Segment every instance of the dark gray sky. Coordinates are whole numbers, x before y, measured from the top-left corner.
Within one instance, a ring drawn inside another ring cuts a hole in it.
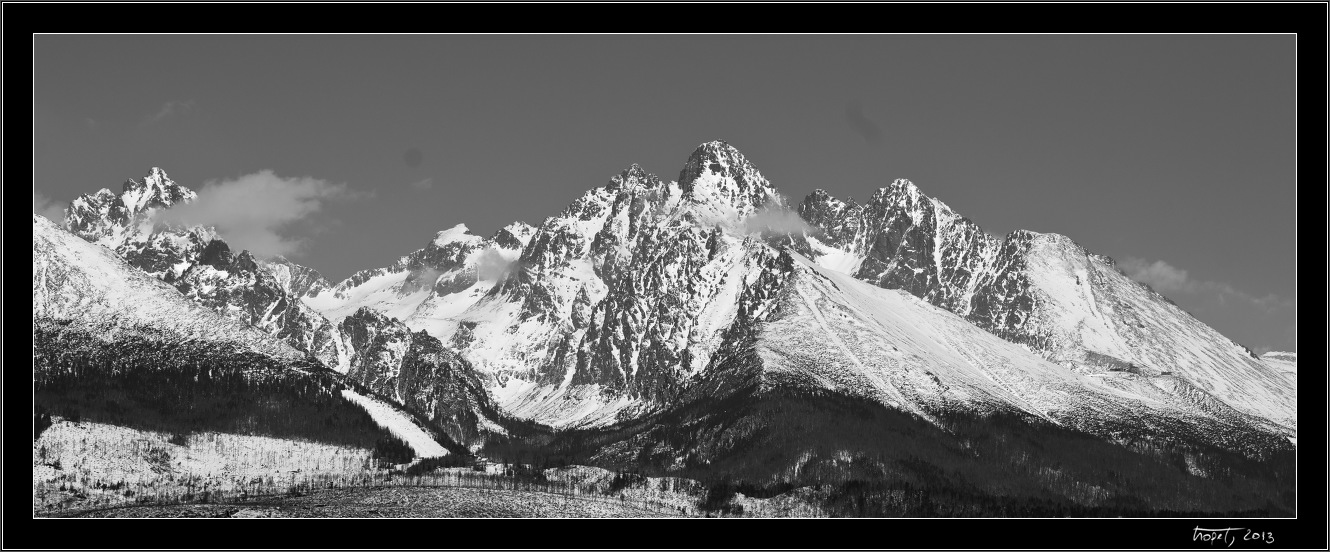
[[[516,219],[536,224],[634,162],[666,179],[676,179],[687,155],[700,142],[723,138],[741,150],[794,202],[816,188],[860,198],[902,176],[998,236],[1017,228],[1066,234],[1093,251],[1108,254],[1198,317],[1252,349],[1296,350],[1295,36],[1260,36],[61,36],[35,38],[34,150],[36,210],[143,175],[155,165],[194,190],[214,181],[216,196],[249,201],[271,195],[276,218],[243,224],[277,233],[281,251],[337,281],[358,269],[383,266],[426,243],[435,232],[461,222],[485,235]]]

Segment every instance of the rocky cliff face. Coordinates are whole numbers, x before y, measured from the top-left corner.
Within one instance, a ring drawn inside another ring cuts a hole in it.
[[[906,290],[952,312],[966,312],[983,275],[994,265],[999,243],[966,218],[959,216],[943,203],[923,195],[914,184],[906,180],[895,180],[890,187],[878,189],[864,205],[836,200],[820,190],[809,196],[799,207],[801,217],[823,233],[819,241],[838,249],[850,250],[852,256],[834,259],[842,264],[834,267],[878,286]]]
[[[186,297],[223,315],[245,324],[251,325],[289,343],[332,368],[343,366],[337,345],[336,328],[286,290],[273,274],[266,270],[246,251],[233,255],[224,241],[213,239],[191,265],[172,283]]]
[[[316,270],[297,264],[282,256],[279,255],[269,259],[256,259],[258,265],[273,276],[283,291],[293,297],[313,296],[324,290],[332,287],[331,283],[327,280]]]
[[[509,273],[472,306],[456,315],[451,325],[419,326],[457,345],[479,369],[496,377],[496,397],[515,414],[553,423],[587,423],[617,419],[669,402],[686,380],[706,368],[734,321],[758,308],[757,298],[772,294],[770,271],[777,270],[779,254],[744,223],[764,211],[783,209],[783,200],[751,163],[727,143],[713,142],[701,145],[689,156],[678,182],[665,182],[634,164],[601,187],[593,188],[537,228]]]
[[[401,322],[365,307],[338,323],[350,364],[347,376],[379,394],[392,399],[437,424],[455,441],[467,445],[478,445],[486,434],[504,432],[493,420],[496,410],[474,370],[457,352],[446,347],[437,339],[423,332],[412,332]]]

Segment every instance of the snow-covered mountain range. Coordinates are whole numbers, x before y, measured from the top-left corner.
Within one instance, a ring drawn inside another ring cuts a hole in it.
[[[453,225],[388,267],[362,271],[336,284],[286,258],[256,259],[247,252],[234,253],[213,229],[165,224],[154,215],[197,197],[155,168],[144,180],[127,182],[120,196],[106,190],[74,200],[66,214],[65,228],[144,272],[134,285],[169,285],[194,304],[252,328],[453,429],[459,442],[504,430],[493,422],[497,412],[560,427],[602,426],[667,410],[699,386],[739,386],[743,382],[823,390],[866,399],[929,419],[947,411],[1015,412],[1112,438],[1132,431],[1210,433],[1236,449],[1252,433],[1292,435],[1296,426],[1296,371],[1277,355],[1259,358],[1116,269],[1111,259],[1089,252],[1064,236],[1020,230],[997,239],[904,179],[877,190],[864,205],[816,191],[795,207],[736,149],[723,142],[707,142],[689,154],[677,181],[664,181],[634,164],[535,227],[518,221],[485,238],[461,225]],[[81,289],[44,286],[45,293],[81,294]],[[736,372],[734,358],[749,355]]]
[[[66,213],[64,233],[35,215],[35,236],[77,242],[83,249],[60,245],[43,248],[58,256],[83,259],[82,251],[90,247],[99,254],[87,258],[107,261],[63,273],[100,274],[93,290],[52,278],[49,293],[91,299],[104,292],[118,298],[104,302],[137,310],[158,326],[171,327],[173,317],[186,327],[196,320],[203,320],[193,338],[227,340],[228,328],[239,327],[266,340],[257,343],[285,345],[277,351],[289,357],[314,360],[361,383],[436,422],[457,442],[473,441],[486,431],[499,429],[486,415],[495,413],[469,366],[443,348],[436,338],[412,334],[398,321],[368,310],[366,315],[333,322],[302,300],[329,287],[319,273],[281,258],[258,260],[247,251],[234,252],[213,228],[167,222],[162,212],[197,199],[196,193],[172,181],[163,170],[154,167],[143,180],[128,180],[118,196],[106,189],[75,199]],[[187,317],[125,292],[141,287],[144,278],[154,283],[154,298],[164,287],[175,298],[212,318]],[[34,286],[44,278],[46,261],[34,253]],[[42,311],[36,304],[47,303],[34,291],[35,317]],[[83,319],[103,319],[95,311],[84,314]],[[122,278],[126,268],[134,278]]]

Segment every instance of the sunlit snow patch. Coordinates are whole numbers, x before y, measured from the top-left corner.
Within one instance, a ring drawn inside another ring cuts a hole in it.
[[[366,410],[375,421],[395,436],[403,440],[414,450],[417,457],[424,458],[447,456],[448,451],[428,435],[401,411],[381,401],[361,395],[348,389],[342,391],[343,396]]]

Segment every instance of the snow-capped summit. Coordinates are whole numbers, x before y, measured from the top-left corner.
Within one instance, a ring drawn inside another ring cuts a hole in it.
[[[128,180],[124,184],[121,198],[129,212],[136,213],[150,207],[158,207],[167,208],[183,202],[191,201],[197,197],[193,191],[177,184],[169,178],[164,170],[158,167],[153,167],[141,181]]]
[[[64,227],[72,233],[114,251],[133,265],[153,275],[170,281],[178,278],[187,265],[187,260],[199,254],[207,243],[218,237],[214,229],[201,226],[183,226],[162,224],[157,219],[157,213],[175,206],[193,202],[198,198],[195,192],[171,180],[161,168],[154,166],[142,180],[127,179],[119,196],[104,188],[93,194],[85,194],[73,200],[66,212]]]
[[[606,187],[610,190],[649,188],[659,186],[660,182],[659,178],[647,172],[637,163],[633,163],[618,175],[612,177],[610,182]]]
[[[437,246],[442,247],[450,243],[467,243],[476,242],[484,239],[471,233],[466,224],[460,223],[452,227],[438,232],[433,242]]]
[[[127,179],[119,196],[107,189],[102,189],[93,194],[84,194],[73,200],[66,212],[64,223],[65,228],[85,239],[113,248],[119,247],[130,241],[144,238],[151,232],[152,214],[157,210],[193,201],[198,196],[195,192],[172,181],[160,167],[153,167],[142,180]]]
[[[679,185],[690,201],[716,209],[731,209],[741,216],[770,205],[783,203],[783,199],[769,182],[741,152],[724,141],[713,141],[699,145],[689,156],[680,174]]]

